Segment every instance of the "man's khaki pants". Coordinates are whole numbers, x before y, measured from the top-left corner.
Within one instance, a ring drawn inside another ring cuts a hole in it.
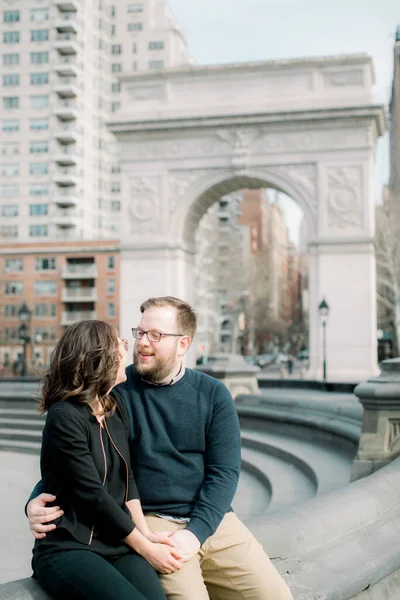
[[[289,588],[265,553],[261,545],[234,513],[230,512],[226,514],[214,535],[210,536],[201,547],[198,553],[179,570],[169,575],[160,575],[160,580],[167,596],[168,600],[293,600]],[[187,525],[172,522],[154,515],[147,515],[146,520],[150,528],[155,531],[174,531],[183,528]]]

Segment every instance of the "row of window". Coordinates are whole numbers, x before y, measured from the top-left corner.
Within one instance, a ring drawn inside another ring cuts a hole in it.
[[[49,29],[40,29],[38,30],[30,30],[30,41],[49,41]],[[20,31],[8,31],[3,33],[3,44],[14,43],[20,43]]]
[[[49,76],[47,72],[40,73],[30,73],[30,85],[43,85],[49,83]],[[3,86],[7,87],[20,86],[20,78],[19,74],[8,74],[3,76]]]
[[[49,150],[49,141],[33,141],[29,143],[29,153],[33,154],[38,153],[47,153]],[[19,144],[14,144],[8,143],[1,146],[1,155],[12,155],[19,154]]]
[[[47,8],[36,8],[30,10],[30,21],[44,21],[49,19],[49,12]],[[3,13],[3,22],[8,23],[16,22],[20,22],[20,10],[4,10]]]
[[[45,51],[41,52],[30,52],[30,64],[45,64],[49,63],[49,52]],[[20,64],[20,53],[7,53],[3,55],[3,66],[16,66]]]
[[[20,193],[19,186],[12,184],[4,184],[1,189],[1,197],[19,197]],[[29,196],[41,196],[48,195],[49,189],[47,185],[43,184],[41,185],[36,185],[30,186],[28,192]]]
[[[46,163],[30,163],[29,168],[29,174],[34,175],[44,175],[49,173],[49,165],[46,161]],[[20,174],[20,166],[17,162],[12,164],[3,164],[1,171],[2,176],[8,177],[17,176]]]
[[[57,267],[57,261],[56,257],[36,257],[35,260],[35,271],[55,271]],[[6,258],[4,262],[5,271],[9,273],[12,272],[22,272],[24,268],[24,258]],[[107,256],[107,270],[115,270],[115,256]],[[114,286],[114,292],[115,290],[115,279],[109,279],[108,282],[114,282],[114,284],[109,284]]]
[[[29,126],[30,130],[34,131],[43,130],[47,130],[49,127],[49,120],[46,118],[33,118],[29,120]],[[20,127],[19,119],[3,119],[2,124],[2,131],[7,132],[15,131],[19,131]]]
[[[30,95],[30,108],[41,108],[48,107],[49,103],[49,99],[48,95]],[[16,109],[20,108],[20,98],[17,96],[3,96],[3,107],[5,110]]]
[[[10,225],[2,225],[0,228],[0,234],[2,238],[7,239],[14,238],[12,239],[18,238],[18,226]],[[30,225],[29,228],[29,237],[48,237],[48,225]]]
[[[148,63],[148,69],[151,70],[156,70],[164,68],[164,61],[159,59],[155,59],[153,60],[149,60]],[[120,63],[112,63],[111,65],[111,69],[112,73],[115,73],[122,72],[122,64]],[[137,62],[133,62],[132,65],[132,70],[135,71],[137,70]]]
[[[57,281],[51,280],[40,280],[38,281],[34,281],[34,296],[57,296]],[[4,294],[8,296],[13,295],[22,295],[24,291],[24,282],[20,281],[12,281],[4,283]],[[116,284],[115,279],[107,279],[107,294],[114,294],[116,290]]]
[[[46,303],[36,303],[33,307],[33,317],[57,317],[57,308],[56,304]],[[19,318],[19,313],[20,305],[16,304],[7,304],[3,306],[4,318]]]
[[[4,205],[0,207],[0,212],[1,216],[6,217],[14,217],[19,216],[19,205],[14,204],[12,205]],[[48,214],[48,204],[29,204],[29,212],[30,216],[40,216]]]
[[[57,331],[56,327],[39,327],[32,330],[33,340],[38,344],[45,341],[55,341],[57,338]],[[20,336],[18,327],[14,328],[6,327],[1,331],[1,339],[2,343],[16,342],[20,343]]]
[[[163,50],[164,48],[164,41],[150,41],[148,44],[148,49],[151,50]],[[111,53],[114,55],[118,55],[122,54],[122,45],[120,44],[113,44],[111,47]],[[137,43],[133,43],[133,53],[137,53]]]

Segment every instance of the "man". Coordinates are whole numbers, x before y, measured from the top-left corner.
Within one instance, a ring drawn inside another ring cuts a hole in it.
[[[240,431],[236,410],[230,393],[222,383],[200,372],[185,368],[182,360],[196,332],[196,316],[190,305],[179,299],[167,296],[149,299],[140,306],[142,316],[137,328],[131,329],[135,339],[134,364],[127,368],[127,381],[112,390],[125,400],[131,419],[131,444],[132,464],[146,518],[152,531],[170,532],[171,539],[184,558],[183,566],[174,572],[160,577],[169,600],[293,600],[289,589],[254,537],[232,511],[231,506],[240,473]],[[46,508],[46,503],[55,497],[42,494],[29,502],[27,510],[35,537],[41,537],[56,526],[44,524],[60,515],[58,507]]]

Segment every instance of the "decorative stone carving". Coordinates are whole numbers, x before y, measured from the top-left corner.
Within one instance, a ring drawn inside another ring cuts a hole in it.
[[[294,188],[299,187],[302,191],[307,200],[308,204],[314,213],[317,209],[317,169],[315,164],[311,163],[307,163],[305,164],[294,164],[274,166],[268,166],[268,171],[292,182]]]
[[[142,235],[159,232],[160,226],[160,212],[158,187],[157,183],[147,177],[141,177],[130,180],[130,190],[130,199],[128,207],[128,213],[130,225],[130,234]]]
[[[231,164],[237,170],[242,171],[246,171],[248,164],[248,159],[251,146],[255,140],[259,137],[262,132],[261,128],[237,128],[235,129],[220,130],[216,133],[218,138],[228,143],[232,147]]]
[[[388,447],[390,451],[396,451],[400,450],[400,419],[389,419],[389,430],[388,443]]]
[[[362,212],[360,191],[361,187],[361,168],[356,166],[354,167],[345,167],[331,168],[327,170],[328,184],[327,209],[327,224],[328,228],[338,229],[360,227],[362,226]]]
[[[361,69],[354,69],[350,70],[330,71],[323,73],[325,87],[350,86],[363,86],[363,73]]]
[[[221,169],[203,169],[201,170],[174,171],[169,173],[169,209],[171,217],[172,217],[180,201],[183,197],[187,189],[192,186],[197,182],[201,182],[204,178],[213,178],[214,174]]]
[[[144,84],[141,85],[138,81],[132,86],[127,86],[127,94],[130,101],[142,103],[151,101],[162,102],[166,100],[166,94],[165,85],[159,82]]]

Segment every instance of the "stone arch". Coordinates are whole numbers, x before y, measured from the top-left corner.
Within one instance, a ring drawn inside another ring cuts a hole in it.
[[[196,176],[196,171],[192,175],[192,181],[187,184],[189,193],[182,192],[180,197],[175,200],[175,209],[171,217],[171,228],[170,233],[172,238],[182,240],[186,248],[193,250],[196,229],[202,217],[210,206],[211,206],[222,196],[244,188],[256,189],[270,187],[287,194],[296,202],[302,210],[306,220],[309,234],[311,239],[315,237],[317,229],[316,191],[316,166],[311,164],[303,165],[280,165],[256,169],[252,169],[244,174],[234,174],[231,170],[213,169],[205,170]],[[308,170],[309,178],[305,174],[304,169]]]

